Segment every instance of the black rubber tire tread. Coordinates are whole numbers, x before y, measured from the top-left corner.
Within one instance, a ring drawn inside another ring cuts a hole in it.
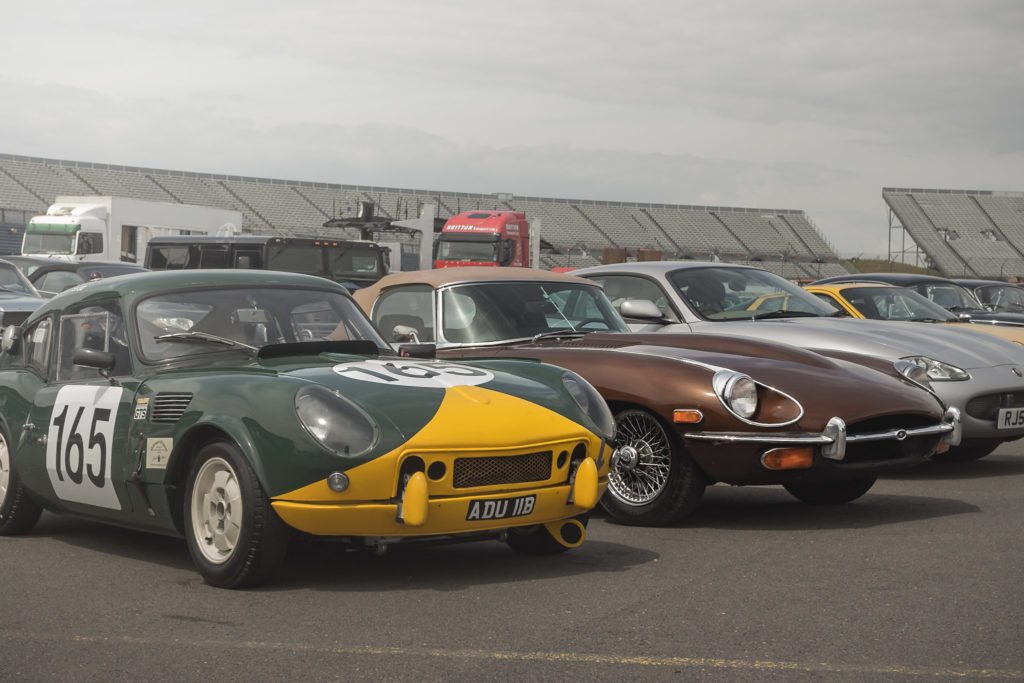
[[[201,447],[194,461],[186,484],[183,515],[186,540],[190,554],[205,582],[216,587],[229,588],[240,588],[256,586],[270,580],[282,566],[287,553],[291,532],[290,528],[278,517],[252,468],[236,445],[227,441],[213,441]],[[215,456],[224,459],[234,471],[241,492],[243,507],[243,517],[239,539],[232,556],[223,564],[214,564],[205,558],[194,537],[191,506],[196,476],[203,464]]]
[[[507,543],[516,553],[526,555],[543,556],[560,554],[570,549],[557,541],[543,524],[529,527],[514,528],[510,529]],[[586,529],[590,514],[586,513],[575,517]]]
[[[42,512],[42,507],[30,498],[19,478],[13,461],[14,459],[6,429],[0,424],[0,438],[7,449],[9,464],[9,478],[7,490],[3,500],[0,500],[0,535],[7,536],[27,534],[34,527]]]
[[[653,501],[641,506],[629,505],[616,498],[610,485],[600,501],[604,510],[615,520],[625,524],[641,526],[663,526],[678,522],[691,513],[699,504],[707,485],[707,477],[689,455],[680,436],[657,415],[646,410],[631,408],[619,412],[615,415],[616,423],[631,413],[642,413],[656,421],[668,442],[671,457],[670,472],[664,489]]]
[[[878,477],[870,476],[856,479],[808,484],[787,484],[783,486],[789,493],[802,502],[813,505],[836,505],[848,503],[864,495],[874,484]]]
[[[937,453],[930,458],[936,462],[949,463],[977,461],[990,454],[1002,444],[1004,440],[978,438],[980,439],[965,439],[958,445],[943,453]]]

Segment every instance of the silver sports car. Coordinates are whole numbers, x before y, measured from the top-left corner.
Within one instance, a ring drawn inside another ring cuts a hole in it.
[[[617,263],[572,272],[599,282],[635,331],[729,334],[791,344],[841,358],[850,353],[866,354],[894,362],[902,360],[916,364],[930,378],[933,391],[949,406],[957,407],[962,413],[963,439],[961,445],[934,459],[971,460],[986,456],[1002,443],[1024,437],[1024,346],[973,332],[905,322],[837,318],[837,311],[796,285],[765,270],[733,264],[689,261]]]

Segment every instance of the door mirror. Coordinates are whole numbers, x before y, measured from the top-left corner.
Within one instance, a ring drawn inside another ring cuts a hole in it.
[[[414,344],[419,344],[418,332],[414,327],[403,325],[395,325],[392,331],[392,340],[398,342],[411,342]]]
[[[625,318],[629,318],[647,320],[660,320],[664,317],[660,308],[652,301],[645,299],[628,299],[619,304],[619,312]]]

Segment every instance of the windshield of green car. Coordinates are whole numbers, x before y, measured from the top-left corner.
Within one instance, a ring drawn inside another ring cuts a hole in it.
[[[708,320],[722,321],[804,316],[823,317],[835,316],[837,311],[797,285],[769,272],[755,269],[722,267],[709,267],[680,269],[669,274],[669,280],[694,313]]]
[[[194,290],[163,293],[145,298],[136,306],[135,323],[142,356],[149,361],[161,361],[180,357],[236,350],[256,349],[269,344],[338,340],[370,340],[383,350],[389,348],[351,298],[334,291],[302,288],[266,288],[250,287]],[[237,344],[211,343],[212,338],[231,341]]]
[[[598,286],[553,280],[532,282],[516,281],[492,281],[453,286],[443,290],[441,301],[442,338],[454,343],[491,343],[527,339],[553,331],[576,332],[604,331],[628,332],[627,326]]]
[[[842,289],[842,296],[866,318],[882,320],[923,321],[949,321],[958,319],[956,315],[922,296],[912,290],[900,287],[853,287]]]

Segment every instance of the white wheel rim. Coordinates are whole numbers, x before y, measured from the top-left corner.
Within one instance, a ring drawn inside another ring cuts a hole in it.
[[[196,545],[206,560],[216,564],[222,564],[230,559],[237,545],[241,529],[243,509],[238,478],[229,463],[221,458],[212,458],[203,464],[196,476],[191,496],[191,511],[193,532]]]
[[[0,437],[0,505],[3,505],[6,501],[10,484],[10,456],[6,440]]]

